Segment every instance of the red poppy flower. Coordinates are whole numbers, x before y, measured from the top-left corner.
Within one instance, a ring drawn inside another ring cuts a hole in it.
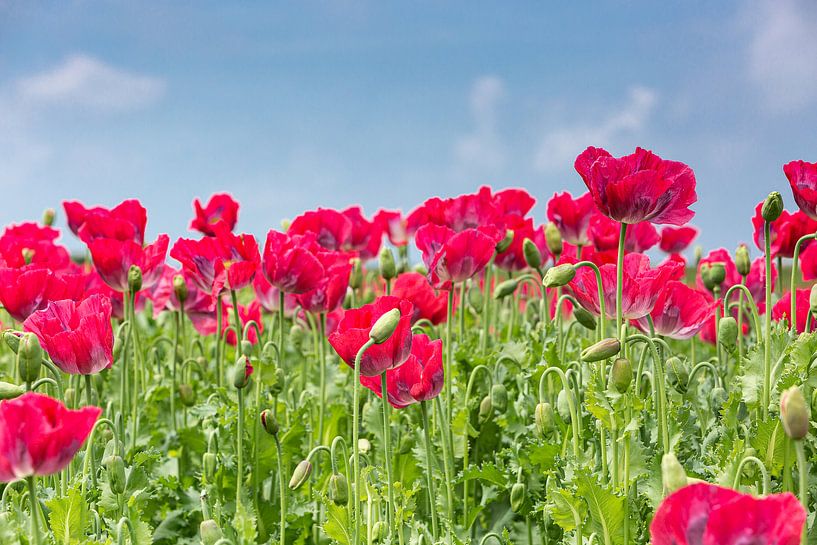
[[[61,471],[68,465],[87,438],[101,413],[101,408],[88,406],[78,410],[69,410],[60,401],[41,394],[29,392],[20,397],[0,402],[0,482],[10,482],[32,476],[47,476]]]
[[[803,236],[817,232],[817,222],[801,211],[790,213],[784,210],[778,219],[770,224],[770,244],[772,256],[792,258],[796,242]],[[761,214],[763,203],[758,203],[755,209],[755,215],[752,219],[754,230],[754,241],[758,249],[765,252],[764,229],[764,220]],[[801,246],[801,250],[810,244]]]
[[[362,346],[369,341],[369,334],[374,323],[385,313],[396,308],[400,310],[401,317],[395,331],[386,342],[371,346],[362,357],[360,364],[360,371],[363,376],[377,376],[390,369],[399,368],[411,355],[412,342],[411,325],[412,307],[411,303],[392,296],[381,296],[372,303],[356,309],[349,309],[345,311],[336,331],[329,335],[329,342],[339,355],[350,367],[354,368],[356,355]]]
[[[690,167],[682,163],[663,159],[650,151],[638,147],[633,154],[617,158],[601,148],[589,147],[576,158],[575,167],[589,190],[599,211],[615,221],[631,224],[647,221],[658,224],[683,225],[693,217],[695,213],[688,208],[697,201],[695,175]]]
[[[9,226],[5,228],[3,235],[6,236],[53,243],[59,238],[60,232],[59,230],[49,226],[45,226],[32,222],[26,222]]]
[[[809,297],[810,289],[798,289],[796,292],[796,307],[797,311],[796,322],[796,329],[798,333],[804,332],[807,319],[810,309]],[[791,322],[791,292],[787,291],[780,300],[775,303],[772,309],[772,319],[776,321],[786,320],[787,324]],[[812,331],[815,326],[812,325]]]
[[[239,290],[250,284],[260,264],[260,255],[254,236],[247,234],[233,234],[220,222],[213,226],[217,233],[216,237],[205,237],[199,240],[179,239],[170,251],[170,255],[181,263],[187,277],[195,283],[198,288],[216,297],[225,289]]]
[[[388,400],[395,408],[403,408],[412,404],[433,399],[441,392],[444,384],[444,373],[442,361],[442,341],[439,339],[432,341],[424,334],[413,335],[411,346],[411,352],[407,360],[400,367],[386,371]],[[361,375],[361,384],[373,391],[378,397],[382,397],[382,384],[380,375],[375,377]]]
[[[407,272],[399,275],[396,279],[392,288],[392,295],[398,298],[410,301],[414,307],[411,320],[412,325],[421,319],[428,319],[434,326],[445,321],[447,313],[447,296],[443,293],[438,294],[430,284],[426,277],[418,273],[412,272]]]
[[[362,210],[360,206],[352,206],[341,212],[351,223],[352,227],[349,239],[342,249],[357,252],[361,259],[365,261],[377,256],[381,248],[383,233],[383,229],[381,225],[364,217]]]
[[[80,303],[70,300],[52,302],[43,310],[36,311],[27,318],[23,324],[24,330],[34,333],[53,362],[65,373],[87,375],[94,374],[112,366],[113,332],[111,322],[112,310],[110,300],[102,295],[91,295]]]
[[[467,280],[483,270],[493,255],[496,243],[496,230],[491,228],[468,229],[457,233],[447,227],[429,224],[420,228],[416,233],[415,241],[422,254],[423,260],[429,272],[429,279],[435,288],[449,290],[453,284]]]
[[[523,248],[525,239],[531,239],[537,247],[544,260],[548,258],[550,254],[545,240],[544,229],[542,226],[535,228],[532,219],[528,218],[527,219],[517,216],[508,216],[505,227],[513,231],[514,235],[513,239],[507,249],[503,252],[499,253],[495,256],[494,263],[501,269],[508,271],[518,271],[528,267],[524,254]]]
[[[81,275],[60,273],[56,273],[39,264],[33,264],[18,268],[0,268],[0,302],[5,310],[16,320],[20,322],[24,321],[30,314],[47,306],[49,302],[65,299],[79,300],[83,297],[85,289],[85,280]]]
[[[696,228],[691,226],[674,227],[670,226],[666,226],[662,228],[660,236],[660,249],[669,254],[678,254],[686,250],[698,235],[700,231]]]
[[[12,268],[18,268],[30,264],[41,264],[52,270],[65,270],[71,266],[70,256],[67,250],[54,242],[56,230],[28,223],[6,228],[0,239],[0,265]]]
[[[446,219],[444,213],[446,203],[438,197],[432,197],[411,211],[406,218],[406,223],[407,233],[411,236],[415,235],[418,229],[427,224],[446,225]]]
[[[588,229],[591,217],[596,210],[592,195],[588,192],[579,197],[574,199],[569,192],[554,193],[547,205],[547,218],[557,226],[565,242],[575,245],[585,246],[591,243],[588,234]]]
[[[490,188],[486,186],[481,186],[477,193],[461,195],[457,197],[444,200],[443,209],[444,224],[456,232],[477,228],[481,226],[496,223],[501,215],[497,208]]]
[[[536,199],[530,195],[527,190],[520,188],[509,188],[496,192],[493,196],[494,205],[501,216],[516,216],[523,217],[527,215],[536,203]]]
[[[799,502],[791,493],[773,494],[760,499],[729,489],[706,483],[699,483],[684,487],[667,497],[659,507],[650,526],[652,545],[799,545],[807,513]]]
[[[620,225],[601,214],[596,213],[591,217],[588,232],[596,250],[602,252],[613,251],[617,254],[620,231]],[[628,252],[643,253],[655,246],[661,240],[656,228],[650,222],[642,222],[628,226],[625,236],[625,250]]]
[[[314,234],[316,242],[326,250],[334,251],[341,250],[348,244],[351,238],[353,226],[351,221],[342,213],[332,209],[319,208],[314,211],[308,211],[295,218],[286,232],[290,235],[303,235],[309,233]]]
[[[683,274],[683,267],[675,262],[668,262],[651,269],[649,257],[643,254],[631,253],[624,256],[622,303],[623,316],[627,319],[636,319],[644,317],[652,311],[665,284],[671,280],[678,280]],[[569,283],[571,290],[578,301],[585,309],[598,315],[600,310],[595,274],[587,266],[578,269],[575,279]],[[600,267],[606,316],[611,319],[615,319],[616,307],[616,264],[605,264]]]
[[[147,211],[137,199],[132,199],[124,201],[112,209],[100,207],[85,208],[81,203],[74,201],[65,201],[63,204],[70,229],[86,244],[97,238],[111,238],[123,241],[130,240],[140,244],[144,242],[145,229],[147,221]]]
[[[342,303],[347,291],[352,267],[349,255],[342,252],[318,252],[316,256],[322,267],[324,275],[313,289],[297,294],[298,303],[306,312],[321,313],[328,313],[335,309]]]
[[[280,302],[280,290],[269,283],[263,274],[256,274],[253,280],[253,288],[257,299],[264,310],[271,313],[278,313]],[[297,297],[295,294],[285,293],[284,302],[284,310],[286,316],[292,316],[295,310],[298,306]]]
[[[711,297],[705,293],[690,287],[679,281],[669,281],[660,292],[650,315],[652,319],[656,333],[675,339],[689,339],[698,333],[713,315],[715,303]],[[646,333],[650,331],[649,322],[645,316],[635,322],[639,329]]]
[[[217,223],[223,223],[229,231],[233,230],[236,224],[238,217],[239,203],[233,199],[231,195],[224,193],[212,195],[204,207],[197,197],[193,203],[195,216],[190,225],[190,229],[198,231],[207,236],[216,236],[213,226]]]
[[[817,220],[817,163],[809,163],[801,160],[799,161],[793,161],[783,166],[783,170],[790,184],[795,201],[801,210],[803,212],[812,219]]]
[[[112,238],[97,238],[88,242],[88,248],[95,267],[100,276],[108,286],[117,291],[123,293],[128,290],[128,273],[131,266],[136,265],[142,270],[142,289],[148,289],[154,286],[161,276],[164,269],[169,237],[165,234],[161,234],[154,243],[145,246],[131,240],[119,240]]]
[[[264,330],[260,304],[258,301],[253,301],[248,305],[239,305],[239,318],[241,322],[242,329],[241,333],[243,336],[243,327],[252,320],[258,325],[260,333]],[[248,330],[247,339],[254,345],[258,343],[258,332],[254,326]],[[226,332],[225,339],[228,344],[236,346],[236,336],[234,331],[231,329]],[[233,310],[231,305],[225,305],[222,317],[227,318],[232,316]],[[230,325],[235,325],[233,320]]]
[[[380,226],[388,237],[390,242],[395,246],[404,246],[408,244],[409,236],[407,224],[400,211],[380,210],[374,216],[374,223]]]
[[[740,283],[741,279],[730,253],[724,248],[711,251],[699,261],[696,283],[699,290],[706,291],[700,272],[701,265],[716,262],[723,262],[726,272],[725,279],[721,287],[722,295],[732,286]],[[746,279],[746,285],[760,309],[765,300],[765,260],[761,257],[753,261]],[[774,289],[777,277],[776,265],[772,264],[772,289]],[[740,296],[735,292],[732,299],[737,300]]]
[[[316,255],[321,248],[315,243],[313,234],[305,235],[289,235],[271,229],[267,235],[263,256],[262,269],[263,274],[272,286],[287,293],[299,294],[313,289],[319,285],[324,275],[323,267]]]

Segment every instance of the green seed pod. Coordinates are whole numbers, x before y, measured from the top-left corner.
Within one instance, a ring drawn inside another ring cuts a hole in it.
[[[662,471],[662,479],[664,487],[671,493],[687,485],[688,481],[686,473],[683,467],[673,453],[668,453],[663,456],[661,465]]]
[[[381,543],[387,538],[388,534],[388,527],[385,521],[380,520],[375,523],[373,527],[373,538],[374,542]]]
[[[784,206],[783,200],[781,194],[776,191],[769,193],[762,206],[761,211],[762,218],[767,222],[773,222],[779,218],[783,212]]]
[[[17,385],[6,382],[0,381],[0,401],[4,400],[13,399],[22,395],[25,393],[25,388],[21,385]]]
[[[573,264],[568,263],[564,263],[550,268],[545,274],[543,280],[543,285],[547,288],[554,288],[564,286],[574,279],[576,274],[576,270]]]
[[[514,239],[515,233],[511,230],[507,228],[504,238],[498,242],[495,246],[495,252],[500,253],[505,252],[510,246]]]
[[[735,350],[738,336],[738,327],[737,322],[733,316],[725,316],[719,320],[718,327],[718,342],[730,353]]]
[[[678,392],[683,394],[687,391],[689,379],[689,372],[684,361],[677,357],[674,356],[667,359],[666,366],[667,380]]]
[[[34,250],[30,248],[23,248],[22,252],[21,252],[24,262],[26,265],[31,264],[32,261],[34,256]]]
[[[381,344],[387,341],[395,331],[401,318],[401,313],[399,309],[395,308],[385,313],[376,320],[370,331],[369,336],[376,344]]]
[[[186,407],[192,407],[196,404],[197,398],[196,392],[190,384],[185,383],[181,383],[177,385],[180,400],[182,404]]]
[[[103,460],[103,466],[105,467],[111,489],[111,491],[118,495],[124,493],[126,484],[125,464],[123,459],[117,455],[109,456]]]
[[[275,436],[279,433],[279,425],[273,414],[269,409],[265,409],[260,415],[262,426],[268,434]]]
[[[569,422],[571,418],[571,414],[569,400],[572,398],[573,394],[564,389],[559,392],[557,399],[557,411],[564,422]]]
[[[364,278],[361,260],[358,258],[353,258],[351,261],[352,269],[350,275],[350,279],[349,284],[352,289],[359,289],[363,284],[363,280]]]
[[[35,382],[38,378],[42,364],[43,352],[38,339],[33,333],[24,333],[20,340],[17,355],[20,377],[24,382],[29,383]]]
[[[48,227],[53,226],[56,216],[56,211],[52,208],[48,208],[44,210],[42,218],[42,224]]]
[[[537,432],[542,436],[544,436],[553,428],[554,422],[554,416],[553,409],[550,403],[542,402],[543,403],[538,403],[535,409],[535,424]]]
[[[513,512],[519,513],[524,505],[527,498],[527,490],[524,483],[517,482],[512,486],[510,494],[510,502]]]
[[[578,323],[588,330],[595,331],[597,326],[595,318],[592,313],[581,307],[575,307],[573,310],[573,314]]]
[[[212,483],[215,477],[217,461],[217,454],[210,452],[206,452],[202,458],[203,473],[207,482]]]
[[[141,268],[137,265],[131,265],[131,266],[128,272],[128,287],[131,293],[135,293],[141,290],[143,278]]]
[[[200,524],[200,536],[203,545],[214,545],[223,538],[223,534],[218,525],[213,519],[205,519]]]
[[[506,411],[508,403],[508,395],[507,390],[503,384],[497,383],[492,386],[490,397],[493,408],[499,413],[503,413]]]
[[[517,288],[519,284],[518,280],[514,279],[508,279],[496,285],[494,289],[493,296],[494,300],[499,300],[504,298],[514,293]]]
[[[491,396],[485,396],[480,403],[478,417],[480,422],[485,422],[493,417],[493,406]]]
[[[584,350],[581,354],[581,358],[587,362],[595,362],[610,358],[618,354],[622,348],[619,340],[614,338],[606,338],[592,345]]]
[[[808,404],[806,402],[801,389],[797,386],[793,386],[782,392],[780,400],[780,418],[787,436],[794,440],[801,440],[808,434],[810,417]]]
[[[335,473],[329,478],[327,494],[330,500],[334,502],[337,505],[343,505],[348,502],[349,494],[349,486],[346,477],[340,473]]]
[[[173,277],[173,288],[177,299],[180,303],[184,303],[187,299],[189,294],[188,288],[186,282],[184,278],[181,274],[178,274]]]
[[[309,478],[312,472],[313,468],[312,464],[306,460],[302,460],[296,467],[289,483],[289,489],[296,490],[304,484]]]
[[[742,277],[748,276],[751,268],[751,262],[748,248],[745,244],[741,244],[737,249],[735,255],[735,263],[737,271]]]
[[[379,265],[381,277],[385,280],[389,280],[394,279],[397,275],[397,269],[393,253],[390,248],[384,246],[381,250],[379,256]]]
[[[562,236],[557,226],[553,222],[549,222],[545,227],[545,236],[548,249],[557,258],[562,254],[563,246]]]
[[[617,358],[614,362],[611,368],[611,382],[617,391],[622,394],[628,390],[633,378],[633,369],[630,360],[625,358]]]
[[[542,255],[535,243],[530,238],[525,238],[523,242],[523,254],[526,264],[530,267],[538,271],[541,267],[542,263]]]

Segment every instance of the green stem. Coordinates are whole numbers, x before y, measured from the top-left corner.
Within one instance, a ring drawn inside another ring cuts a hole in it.
[[[326,314],[321,312],[318,324],[319,326],[319,364],[320,386],[319,424],[318,429],[318,443],[323,441],[325,414],[326,398],[326,338],[325,334],[326,328]],[[383,375],[385,378],[385,371]]]
[[[27,477],[27,482],[29,494],[30,506],[30,529],[34,545],[42,545],[42,536],[40,532],[39,521],[39,504],[36,491],[36,476],[31,476]]]
[[[216,350],[217,385],[221,388],[223,381],[223,369],[221,349],[221,341],[223,334],[222,315],[223,311],[221,301],[221,296],[216,296],[216,315],[217,327]]]
[[[792,316],[796,316],[796,287],[798,283],[797,273],[798,271],[799,257],[801,246],[806,242],[817,238],[817,233],[814,234],[806,235],[797,240],[795,245],[791,267],[790,294],[790,307]],[[796,322],[794,319],[790,319],[790,329],[795,332]],[[779,274],[783,274],[781,270]]]
[[[389,528],[398,532],[403,530],[396,527],[395,514],[396,505],[394,499],[392,464],[391,460],[392,456],[391,445],[391,427],[389,417],[389,409],[387,383],[387,372],[381,373],[381,400],[384,430],[385,464],[388,488],[388,499],[389,503],[387,511],[387,519]]]
[[[621,224],[618,248],[616,274],[617,272],[616,291],[616,335],[620,340],[623,346],[624,342],[624,332],[622,331],[623,315],[622,299],[623,289],[623,274],[625,247],[625,241],[627,228],[627,224],[623,222]]]
[[[450,449],[448,425],[439,396],[435,399],[441,425],[439,426],[443,441],[442,442],[443,449],[444,467],[447,501],[447,509],[449,522],[448,527],[448,531],[449,539],[451,536],[451,528],[454,523],[454,512],[453,493],[452,489],[453,479],[452,468],[449,460],[453,454]]]
[[[282,448],[277,435],[274,436],[276,445],[277,455],[277,463],[279,487],[280,517],[280,545],[285,545],[286,535],[286,508],[285,499],[286,489],[282,457]]]
[[[771,283],[772,279],[771,270],[771,257],[770,222],[764,220],[765,269],[765,302],[766,310],[765,314],[764,349],[764,375],[762,405],[762,413],[763,421],[768,420],[768,411],[770,400],[771,378],[771,297]],[[796,324],[796,319],[793,314],[790,318],[791,324]]]
[[[236,491],[236,504],[240,504],[243,478],[243,444],[244,422],[244,397],[243,388],[237,388],[238,405],[238,428],[236,450],[237,448],[237,468]]]
[[[426,458],[426,463],[427,467],[426,474],[427,485],[430,502],[430,507],[432,522],[432,536],[435,543],[438,535],[438,520],[436,495],[434,485],[430,431],[429,421],[426,401],[421,401],[420,404],[425,442]]]
[[[354,496],[354,527],[353,531],[354,539],[354,545],[360,545],[360,489],[361,491],[359,448],[359,421],[360,369],[361,359],[366,350],[374,344],[374,340],[370,338],[361,348],[358,352],[355,359],[353,390],[353,441],[352,448],[353,452],[354,482],[353,492]]]
[[[490,291],[490,286],[492,278],[492,272],[493,256],[485,268],[483,292],[483,304],[482,315],[483,331],[481,340],[481,348],[484,353],[488,347],[488,339],[490,331],[490,307],[492,298]]]
[[[94,406],[93,399],[91,375],[84,375],[84,379],[86,392],[86,402],[88,406]]]

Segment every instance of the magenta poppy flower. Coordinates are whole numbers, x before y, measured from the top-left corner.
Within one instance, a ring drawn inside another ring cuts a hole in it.
[[[507,249],[503,252],[499,253],[495,256],[494,263],[501,269],[508,271],[518,271],[528,267],[524,254],[523,248],[525,239],[529,239],[534,242],[543,258],[543,262],[549,258],[550,254],[545,240],[544,229],[542,226],[534,227],[533,219],[516,216],[507,216],[505,228],[514,231],[514,237]]]
[[[232,231],[235,227],[238,217],[239,203],[233,199],[231,195],[224,193],[212,195],[204,207],[198,198],[194,200],[193,204],[195,216],[191,222],[190,229],[200,232],[207,236],[216,236],[213,226],[217,223],[223,223],[228,230]]]
[[[382,242],[383,234],[383,227],[373,221],[369,221],[364,215],[360,206],[352,206],[341,212],[351,223],[352,227],[349,238],[343,249],[347,251],[357,252],[361,259],[365,261],[376,257],[379,253]]]
[[[324,275],[323,267],[316,254],[320,251],[320,247],[315,243],[313,235],[290,235],[273,230],[268,232],[263,254],[262,272],[271,285],[284,292],[297,294],[312,290],[320,284]]]
[[[443,200],[438,197],[432,197],[408,213],[406,220],[406,228],[409,236],[414,236],[419,228],[427,224],[446,225],[446,220],[444,212],[446,204]]]
[[[70,230],[87,244],[97,238],[111,238],[123,241],[130,240],[140,244],[144,241],[145,230],[147,221],[147,211],[137,199],[128,199],[111,209],[100,207],[85,208],[81,203],[74,201],[64,201],[63,205]]]
[[[699,230],[691,226],[686,226],[678,227],[666,226],[662,228],[660,235],[660,249],[669,254],[679,254],[687,249],[699,234]]]
[[[321,313],[328,313],[334,310],[342,303],[347,291],[352,268],[349,254],[341,252],[325,252],[315,254],[324,272],[323,276],[314,288],[296,295],[299,304],[306,312]]]
[[[433,399],[438,396],[444,386],[444,373],[442,361],[442,341],[438,339],[433,341],[425,334],[417,334],[412,337],[411,352],[407,360],[400,367],[386,371],[388,399],[391,405],[398,409],[406,407],[412,404]],[[378,397],[382,397],[382,382],[380,376],[373,377],[361,375],[360,380],[363,385],[375,393]]]
[[[10,482],[32,476],[47,476],[61,471],[68,465],[87,438],[101,413],[101,408],[88,406],[78,410],[69,410],[60,401],[38,393],[29,392],[17,398],[0,402],[0,482]]]
[[[810,289],[798,289],[796,292],[796,329],[798,333],[804,332],[808,315],[810,311],[809,295]],[[777,321],[786,320],[787,323],[791,324],[791,292],[787,291],[780,300],[777,301],[772,308],[772,320]],[[812,324],[812,331],[814,327]]]
[[[724,264],[726,272],[725,280],[721,286],[722,295],[731,287],[740,283],[741,279],[731,255],[726,249],[720,248],[711,251],[699,261],[698,271],[696,277],[696,285],[699,290],[706,291],[700,272],[701,266],[708,263],[719,262]],[[765,298],[765,258],[759,257],[753,261],[746,279],[746,285],[757,305],[761,308]],[[772,289],[774,289],[778,272],[774,263],[772,269]],[[740,296],[733,292],[733,299],[737,300]]]
[[[111,367],[112,363],[113,333],[111,322],[112,309],[110,300],[102,295],[91,295],[81,302],[66,300],[52,302],[43,310],[36,311],[27,318],[23,324],[24,330],[34,333],[53,362],[65,373],[87,375],[94,374]]]
[[[495,224],[500,219],[501,215],[496,205],[490,188],[486,186],[481,186],[477,193],[461,195],[444,201],[442,205],[442,211],[445,225],[456,232],[477,228],[481,226]]]
[[[592,195],[588,192],[574,199],[569,192],[554,193],[547,205],[547,218],[557,226],[562,236],[564,241],[575,246],[587,246],[590,242],[588,231],[591,217],[596,210]]]
[[[280,305],[280,290],[269,283],[263,274],[256,274],[253,280],[253,289],[257,299],[263,309],[268,312],[273,313],[277,313]],[[286,316],[292,316],[298,305],[296,294],[284,293],[284,311]]]
[[[353,226],[351,221],[342,213],[332,209],[319,208],[314,211],[308,211],[295,218],[286,233],[290,235],[304,235],[309,233],[313,234],[318,244],[323,248],[330,251],[336,251],[344,249],[351,239]]]
[[[799,545],[806,518],[806,513],[799,501],[791,493],[773,494],[760,499],[729,489],[706,483],[699,483],[684,487],[667,497],[659,507],[650,526],[651,542],[655,545]]]
[[[817,232],[817,222],[799,210],[793,213],[784,210],[779,218],[770,224],[770,246],[773,257],[779,256],[792,259],[796,242],[803,236]],[[754,241],[757,248],[765,252],[764,229],[764,220],[761,213],[763,204],[762,202],[755,207],[755,214],[752,220],[754,231]],[[807,242],[801,246],[801,251],[811,244]]]
[[[784,165],[783,170],[790,184],[794,198],[801,211],[813,220],[817,220],[817,163],[810,163],[800,160],[798,161],[793,161]]]
[[[39,264],[32,264],[19,268],[0,268],[0,303],[3,307],[15,320],[22,322],[34,311],[45,308],[49,302],[65,299],[79,300],[83,297],[85,289],[85,280],[80,274],[56,273]]]
[[[412,342],[411,325],[412,307],[411,303],[392,296],[380,296],[372,303],[359,308],[346,310],[337,328],[328,338],[329,342],[339,355],[350,367],[354,368],[356,355],[363,345],[368,342],[371,329],[375,322],[385,313],[396,308],[400,310],[401,317],[395,331],[386,342],[371,346],[362,357],[360,364],[361,375],[372,377],[377,376],[390,369],[399,368],[411,355]]]
[[[647,221],[658,224],[684,225],[694,216],[694,212],[688,208],[697,201],[695,176],[691,168],[683,163],[663,159],[650,151],[638,147],[633,154],[617,158],[601,148],[589,147],[575,160],[575,168],[588,188],[599,211],[615,221],[631,224]]]
[[[639,319],[651,313],[662,290],[668,281],[681,279],[684,271],[682,266],[676,262],[667,262],[651,269],[649,257],[642,254],[632,253],[624,256],[622,303],[623,316],[627,319]],[[596,315],[600,314],[600,308],[595,274],[589,268],[583,267],[578,270],[575,278],[569,284],[571,290],[582,307]],[[616,307],[616,264],[605,264],[600,267],[606,316],[611,319],[615,319]]]
[[[42,225],[32,222],[23,222],[25,223],[7,226],[4,230],[3,236],[14,237],[29,240],[33,240],[53,243],[60,235],[60,231],[52,227]]]
[[[711,319],[716,305],[710,296],[679,281],[670,281],[661,289],[650,314],[657,334],[676,339],[689,339],[698,333],[706,324],[707,320]],[[646,316],[635,321],[639,329],[647,334],[651,331]]]
[[[509,188],[496,192],[493,196],[493,203],[499,214],[503,216],[514,216],[525,217],[531,210],[536,203],[536,199],[526,190],[521,188]]]
[[[415,240],[417,247],[421,250],[423,260],[428,270],[428,277],[433,287],[440,289],[450,290],[455,283],[469,279],[483,270],[493,255],[496,243],[496,230],[491,228],[467,229],[458,233],[447,227],[429,224],[422,227],[416,233]]]
[[[72,266],[69,252],[63,247],[55,243],[52,235],[55,230],[48,228],[40,228],[34,224],[24,224],[7,228],[0,238],[0,266],[12,268],[19,268],[29,264],[41,264],[54,271],[68,269]]]
[[[112,238],[97,238],[88,242],[88,248],[94,265],[100,276],[108,286],[117,291],[123,293],[128,290],[128,273],[131,266],[136,265],[142,270],[142,289],[152,288],[161,276],[164,269],[169,237],[165,234],[160,234],[155,242],[145,246],[131,240],[120,240]]]
[[[409,240],[409,236],[407,222],[400,211],[385,210],[381,209],[375,215],[373,220],[375,224],[379,225],[387,236],[392,245],[397,246],[406,246]]]
[[[413,304],[413,311],[411,321],[412,325],[421,319],[428,319],[434,326],[446,321],[447,311],[447,294],[436,292],[425,276],[414,272],[407,272],[399,275],[392,286],[392,295],[400,299],[407,300]]]
[[[613,251],[617,254],[620,232],[620,224],[601,214],[596,213],[591,216],[588,232],[590,238],[596,250],[603,252]],[[660,240],[660,236],[656,228],[650,222],[643,222],[628,226],[625,236],[625,252],[643,253],[655,246]]]

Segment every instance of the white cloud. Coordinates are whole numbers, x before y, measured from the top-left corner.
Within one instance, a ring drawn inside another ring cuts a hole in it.
[[[474,128],[472,132],[460,138],[455,144],[455,154],[460,164],[467,168],[496,168],[502,166],[505,161],[505,150],[497,131],[497,108],[505,94],[505,87],[503,82],[500,78],[493,76],[483,76],[476,80],[472,87],[469,100],[471,114],[474,124]]]
[[[637,86],[629,89],[627,102],[622,107],[616,108],[613,112],[593,121],[584,121],[574,125],[551,127],[541,140],[534,157],[534,168],[543,172],[563,169],[566,164],[571,164],[577,155],[589,145],[603,147],[612,145],[620,136],[637,134],[646,126],[657,100],[657,93],[649,88]]]
[[[165,81],[155,77],[133,73],[114,67],[90,56],[78,54],[66,58],[61,64],[47,71],[21,78],[15,82],[14,89],[20,101],[28,105],[63,105],[84,107],[105,112],[111,112],[138,109],[151,104],[161,97],[165,89]]]
[[[757,86],[767,107],[774,112],[793,112],[817,101],[817,14],[817,5],[811,0],[761,0],[749,4],[745,22],[752,34],[748,55],[748,78]]]

